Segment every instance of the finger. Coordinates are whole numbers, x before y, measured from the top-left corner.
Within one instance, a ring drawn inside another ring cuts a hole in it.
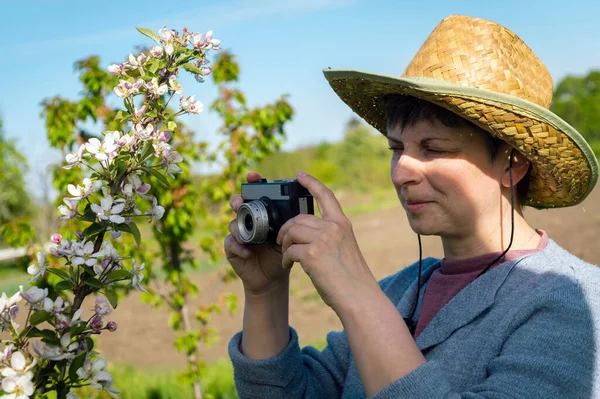
[[[257,182],[258,180],[262,178],[262,176],[257,172],[250,172],[248,173],[247,174],[247,182],[252,183]]]
[[[236,220],[232,220],[229,224],[228,227],[229,231],[235,240],[242,245],[244,245],[239,236],[239,232],[237,228],[237,222]]]
[[[288,270],[292,267],[295,262],[301,262],[302,256],[309,244],[295,244],[290,247],[283,253],[282,262],[282,267]]]
[[[276,238],[276,242],[279,244],[282,242],[283,238],[287,232],[292,226],[297,224],[306,226],[311,227],[315,229],[319,229],[322,225],[323,221],[319,218],[313,215],[305,214],[300,214],[285,222],[280,229]]]
[[[282,240],[282,252],[285,252],[291,245],[296,244],[308,244],[312,242],[318,233],[315,229],[307,226],[299,225],[295,225],[287,231]]]
[[[303,172],[297,172],[297,181],[308,190],[316,200],[319,209],[324,218],[335,220],[338,220],[345,216],[339,203],[332,191],[317,179]]]
[[[239,257],[245,259],[251,255],[251,251],[238,242],[236,240],[232,235],[227,235],[224,242],[224,247],[227,259],[230,259],[234,257]]]
[[[238,213],[237,212],[239,208],[243,203],[243,199],[241,195],[240,194],[236,194],[230,198],[230,206],[234,212]]]

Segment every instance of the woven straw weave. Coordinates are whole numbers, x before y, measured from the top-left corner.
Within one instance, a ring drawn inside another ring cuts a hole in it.
[[[408,87],[404,85],[359,78],[328,78],[333,89],[354,111],[382,133],[386,135],[385,96],[391,94],[402,94],[414,96],[441,106],[465,118],[506,142],[525,155],[532,163],[530,186],[525,205],[543,208],[570,206],[580,202],[588,193],[595,179],[589,160],[571,137],[531,110],[513,105],[484,98],[462,95],[437,94]],[[553,86],[551,76],[545,67],[526,44],[508,29],[486,20],[461,16],[450,16],[442,21],[422,46],[405,71],[403,77],[423,77],[441,80],[457,85],[490,90],[527,100],[547,109],[551,102]]]

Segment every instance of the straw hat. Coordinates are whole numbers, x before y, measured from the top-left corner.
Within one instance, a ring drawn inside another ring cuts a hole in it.
[[[332,88],[351,109],[386,136],[385,96],[389,94],[406,94],[425,100],[448,109],[508,143],[527,157],[532,163],[530,174],[530,187],[525,204],[538,208],[567,207],[580,203],[592,190],[598,178],[598,162],[586,141],[576,130],[549,110],[553,92],[552,79],[547,69],[527,45],[515,34],[501,25],[483,19],[453,15],[444,19],[432,32],[401,76],[395,77],[350,70],[324,70],[325,76]]]

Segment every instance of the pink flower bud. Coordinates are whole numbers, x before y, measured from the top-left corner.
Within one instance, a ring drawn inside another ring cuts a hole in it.
[[[69,324],[67,321],[63,320],[56,322],[55,328],[57,329],[55,330],[61,331],[69,328]]]
[[[212,70],[210,69],[212,68],[207,67],[203,67],[202,69],[201,67],[202,74],[205,76],[210,74]]]
[[[102,320],[100,316],[96,316],[91,320],[90,325],[90,327],[94,330],[98,330],[102,329],[103,325]]]
[[[59,244],[61,242],[62,238],[62,236],[60,234],[56,233],[51,236],[51,241],[54,243]]]
[[[170,131],[164,131],[160,133],[158,139],[163,142],[168,142],[172,136],[172,132]]]
[[[107,324],[107,329],[111,332],[113,332],[117,330],[117,323],[114,321],[109,321]]]
[[[136,108],[135,113],[136,118],[141,118],[141,117],[146,110],[146,105],[143,105],[138,111]]]

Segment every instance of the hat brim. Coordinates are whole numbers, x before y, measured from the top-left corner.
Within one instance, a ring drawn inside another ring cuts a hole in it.
[[[551,111],[527,100],[481,88],[460,86],[443,81],[424,77],[394,77],[353,70],[336,70],[324,69],[324,75],[335,92],[352,110],[379,131],[386,136],[385,96],[392,94],[404,94],[416,97],[443,107],[468,120],[506,142],[526,156],[532,163],[530,174],[530,187],[525,204],[537,208],[552,208],[576,205],[587,197],[597,182],[598,174],[598,162],[591,148],[582,136],[571,126]]]

